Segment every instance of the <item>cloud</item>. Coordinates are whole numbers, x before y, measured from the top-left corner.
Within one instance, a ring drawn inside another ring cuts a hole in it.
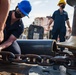
[[[11,0],[10,10],[11,8],[11,10],[14,9],[21,0]]]
[[[48,0],[43,1],[46,3],[47,3],[50,1]]]
[[[45,17],[46,15],[46,13],[36,13],[31,16],[38,17]]]
[[[40,5],[38,6],[45,4],[49,2],[49,0],[37,0],[39,1],[35,1],[34,0],[33,5]]]
[[[43,2],[41,1],[37,1],[33,2],[33,5],[39,5]]]

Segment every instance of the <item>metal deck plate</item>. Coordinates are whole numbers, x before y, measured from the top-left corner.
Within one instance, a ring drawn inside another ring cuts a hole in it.
[[[22,64],[0,64],[0,74],[1,72],[12,73],[17,73],[17,75],[28,75],[28,72],[31,67],[30,65]]]
[[[29,75],[67,75],[65,74],[66,72],[64,68],[63,69],[63,71],[61,71],[62,69],[60,71],[59,69],[55,70],[54,71],[53,66],[36,66],[32,67],[29,71]]]
[[[67,73],[70,75],[76,75],[76,70],[68,69],[67,68]]]

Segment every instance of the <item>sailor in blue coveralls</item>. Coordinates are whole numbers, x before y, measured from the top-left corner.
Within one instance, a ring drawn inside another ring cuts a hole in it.
[[[20,48],[18,44],[15,40],[20,37],[20,36],[23,32],[24,31],[24,27],[23,23],[21,19],[22,18],[25,16],[28,16],[29,12],[30,14],[31,9],[31,5],[29,1],[25,0],[24,0],[22,1],[18,4],[18,5],[15,10],[9,12],[9,13],[6,23],[4,31],[4,40],[0,45],[0,50],[7,51],[11,52],[15,54],[21,54],[21,52]],[[19,56],[15,59],[20,59],[20,56]],[[3,54],[3,59],[5,57]]]
[[[61,1],[58,3],[58,4],[60,8],[61,9],[56,10],[53,14],[50,21],[49,26],[54,20],[54,23],[52,31],[52,36],[51,34],[53,40],[54,38],[56,41],[59,36],[60,42],[64,42],[65,41],[66,29],[65,22],[66,22],[70,32],[71,32],[71,28],[69,22],[69,20],[67,12],[63,10],[65,7],[66,3]],[[64,48],[61,48],[61,50],[64,50]]]

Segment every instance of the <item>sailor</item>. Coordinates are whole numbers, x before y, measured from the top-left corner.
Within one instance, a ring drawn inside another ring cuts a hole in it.
[[[52,31],[52,36],[51,34],[52,38],[53,39],[57,40],[59,36],[60,42],[64,42],[65,40],[66,30],[66,26],[65,21],[67,24],[69,32],[71,32],[71,29],[69,21],[68,14],[64,9],[66,5],[66,2],[64,0],[60,0],[58,4],[59,8],[59,9],[54,12],[49,23],[49,29],[52,22],[54,22],[54,23]],[[63,49],[65,48],[61,48],[61,51],[65,50]]]
[[[31,11],[32,8],[30,2],[28,0],[24,0],[19,3],[18,4],[15,9],[15,10],[10,11],[7,19],[4,31],[5,36],[4,34],[4,39],[2,43],[0,45],[0,50],[4,51],[8,51],[13,53],[16,54],[21,54],[21,52],[20,48],[18,44],[15,40],[20,37],[20,36],[23,32],[24,30],[24,26],[21,18],[26,17],[24,16],[30,17],[28,16]],[[17,58],[18,59],[20,59],[19,55]]]

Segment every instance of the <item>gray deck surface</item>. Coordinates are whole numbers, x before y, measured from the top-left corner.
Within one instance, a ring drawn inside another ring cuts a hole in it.
[[[54,66],[35,66],[37,67],[32,67],[29,71],[29,75],[66,75],[65,72],[66,74],[65,67],[63,71],[59,70],[61,69],[54,70],[53,67]]]
[[[19,64],[17,63],[18,64],[14,63],[14,64],[7,64],[7,63],[6,64],[2,64],[0,63],[0,75],[68,75],[66,74],[66,71],[64,67],[61,67],[60,70],[53,70],[52,66],[50,67],[47,66],[47,68],[45,68],[41,66],[35,65],[35,66],[32,66],[33,65],[25,64],[24,62],[23,64]],[[75,70],[69,70],[68,68],[67,72],[69,72],[70,73],[70,75],[76,75],[76,71]],[[71,54],[67,49],[63,51]],[[14,73],[14,74],[11,74],[11,73]],[[44,71],[44,69],[46,70]],[[61,70],[61,71],[60,71]]]
[[[7,72],[7,73],[18,73],[18,74],[16,74],[16,75],[28,75],[28,72],[29,70],[32,67],[28,65],[28,66],[24,64],[0,64],[0,74],[1,72]],[[11,74],[7,74],[7,75],[11,75]],[[3,73],[2,75],[4,75]],[[15,75],[15,74],[14,75]]]

